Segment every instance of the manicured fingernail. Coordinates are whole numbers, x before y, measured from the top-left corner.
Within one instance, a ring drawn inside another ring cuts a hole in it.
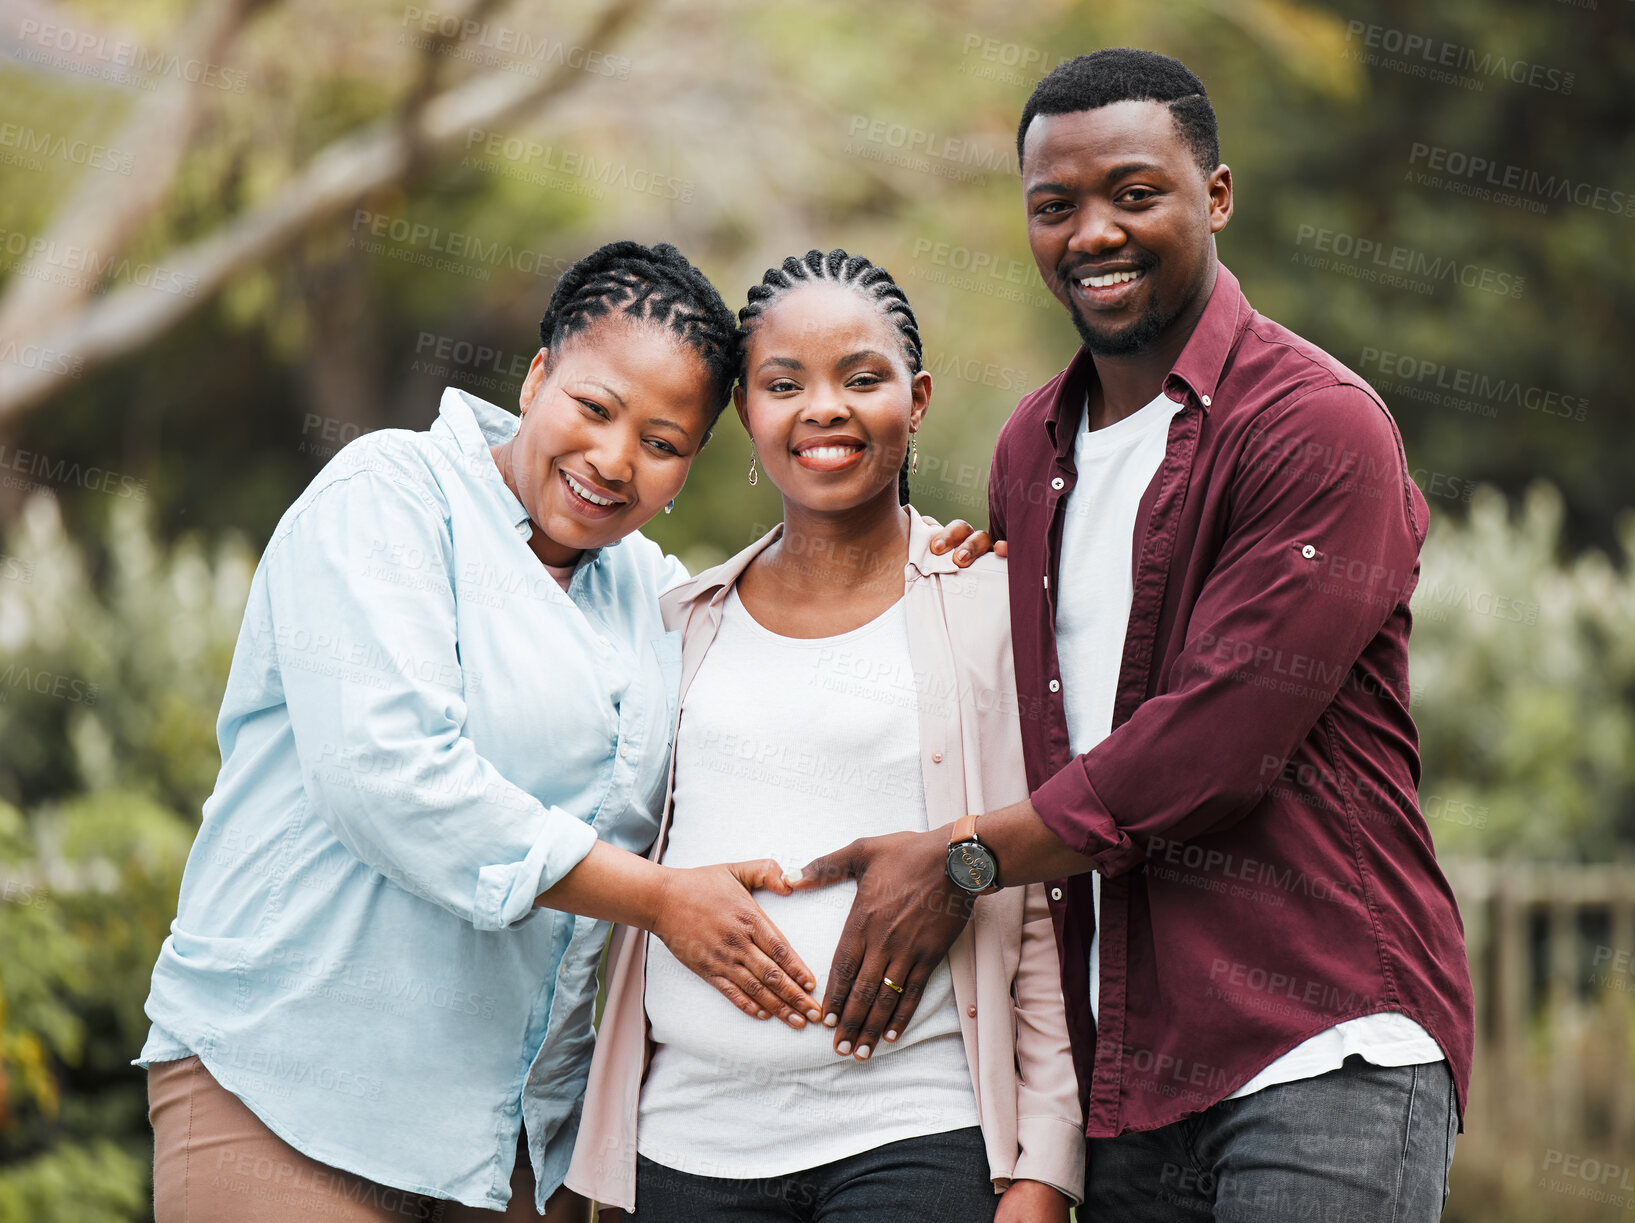
[[[805,1026],[806,1020],[798,1015],[791,1015],[786,1018],[788,1023],[792,1028],[801,1029]]]
[[[843,1056],[850,1053],[852,1047],[850,1041],[841,1041],[837,1047],[837,1053]]]
[[[809,980],[802,984],[803,989],[809,992],[816,989],[816,982]],[[814,1014],[813,1019],[818,1018]]]
[[[784,873],[784,878],[786,882],[792,885],[798,883],[802,876],[802,872],[799,867]]]
[[[757,1015],[759,1019],[764,1020],[769,1017],[769,1013],[763,1009],[758,1011]]]
[[[805,1012],[806,1018],[813,1022],[817,1022],[821,1019],[821,1014],[817,1009],[813,1008]]]
[[[931,541],[930,548],[934,554],[940,554],[946,545],[939,539]]]
[[[888,1041],[895,1041],[897,1038],[897,1032],[893,1031],[887,1031],[884,1038]]]
[[[954,559],[957,561],[967,561],[971,559],[971,554],[962,547],[958,552],[954,553]]]
[[[869,1046],[863,1045],[858,1048],[856,1056],[859,1060],[867,1060],[870,1055],[871,1050]]]
[[[838,1023],[838,1015],[834,1013],[830,1013],[824,1017],[823,1022],[826,1027],[835,1028]]]

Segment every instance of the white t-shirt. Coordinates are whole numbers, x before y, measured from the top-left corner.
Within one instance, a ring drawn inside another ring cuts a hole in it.
[[[686,695],[677,742],[674,812],[663,862],[682,867],[765,857],[796,867],[857,837],[927,828],[915,683],[903,602],[855,631],[821,639],[792,639],[773,634],[750,617],[735,589],[727,594],[721,626]],[[947,960],[933,972],[913,1021],[897,1042],[880,1044],[866,1063],[834,1053],[832,1030],[816,1024],[802,1030],[745,1016],[676,960],[661,940],[649,937],[645,1000],[655,1049],[639,1102],[638,1151],[652,1161],[696,1175],[732,1178],[776,1176],[818,1166],[894,1141],[978,1125],[979,1118]],[[784,896],[762,891],[755,898],[817,976],[819,996],[855,892],[854,882]]]
[[[1134,529],[1140,501],[1164,460],[1170,422],[1183,405],[1161,393],[1134,414],[1098,430],[1088,429],[1088,404],[1074,446],[1077,481],[1065,504],[1055,623],[1065,713],[1072,752],[1079,756],[1095,748],[1110,732],[1118,678],[1133,596]],[[1394,1066],[1442,1060],[1442,1051],[1419,1024],[1398,1013],[1382,1013],[1341,1022],[1276,1059],[1229,1098],[1236,1098],[1278,1083],[1313,1077],[1339,1067],[1353,1052],[1377,1065]],[[1089,951],[1090,1004],[1093,1016],[1099,1017],[1101,875],[1092,873],[1092,902],[1097,926]]]

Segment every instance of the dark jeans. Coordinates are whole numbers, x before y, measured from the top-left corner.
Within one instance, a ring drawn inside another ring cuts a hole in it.
[[[700,1223],[705,1220],[744,1223],[992,1223],[997,1206],[980,1129],[974,1127],[899,1141],[812,1169],[783,1175],[744,1180],[714,1178],[683,1173],[638,1156],[635,1213],[624,1216],[639,1223]]]
[[[1223,1101],[1197,1115],[1154,1131],[1090,1140],[1085,1218],[1153,1223],[1196,1223],[1200,1220],[1323,1223],[1429,1223],[1441,1217],[1458,1124],[1452,1077],[1445,1062],[1391,1068],[1375,1067],[1353,1056],[1339,1069],[1319,1077],[1271,1087],[1241,1099]]]

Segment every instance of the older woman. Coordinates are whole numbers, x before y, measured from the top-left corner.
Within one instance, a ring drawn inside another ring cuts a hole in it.
[[[736,323],[714,289],[673,247],[617,242],[581,260],[555,287],[520,400],[521,418],[452,389],[428,432],[376,432],[345,448],[290,508],[271,537],[252,586],[218,724],[223,765],[184,875],[176,919],[157,959],[147,1010],[154,1026],[137,1063],[149,1068],[158,1221],[524,1217],[573,1199],[558,1191],[573,1143],[591,1048],[595,969],[609,918],[648,929],[748,1015],[805,1026],[813,978],[749,896],[755,886],[785,887],[765,862],[676,871],[646,861],[668,768],[680,648],[661,623],[657,594],[685,572],[636,530],[673,500],[726,399],[737,356]]]

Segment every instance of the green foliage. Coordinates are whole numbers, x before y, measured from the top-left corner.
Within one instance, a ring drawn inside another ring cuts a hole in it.
[[[1413,712],[1421,735],[1424,773],[1421,797],[1440,851],[1490,856],[1598,861],[1635,850],[1635,566],[1635,519],[1624,520],[1622,566],[1596,551],[1563,560],[1563,502],[1552,485],[1532,486],[1513,520],[1503,497],[1489,487],[1476,488],[1467,522],[1437,514],[1424,550],[1412,645]]]
[[[145,999],[155,955],[173,916],[183,863],[219,761],[212,731],[254,561],[242,544],[224,541],[211,553],[191,539],[167,546],[154,537],[149,509],[132,500],[116,501],[94,550],[69,540],[51,497],[34,496],[10,531],[0,575],[0,739],[8,744],[0,787],[28,813],[0,800],[0,1223],[110,1223],[147,1218],[151,1145],[145,1122],[145,1075],[128,1064],[146,1037]]]

